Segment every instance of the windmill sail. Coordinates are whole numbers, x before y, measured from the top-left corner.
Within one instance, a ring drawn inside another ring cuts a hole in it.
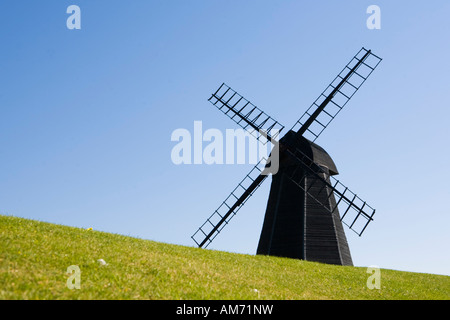
[[[244,130],[248,130],[251,134],[259,140],[261,136],[263,136],[270,141],[276,140],[283,129],[285,127],[247,100],[238,93],[224,83],[223,83],[209,99],[209,101],[232,120],[242,127]]]
[[[200,227],[191,237],[199,247],[207,247],[236,214],[239,210],[260,186],[267,176],[264,172],[264,166],[267,160],[263,158],[246,176],[214,212]]]
[[[322,169],[300,150],[296,148],[295,153],[288,151],[289,155],[300,165],[296,167],[293,167],[291,171],[286,173],[290,179],[310,197],[323,206],[328,212],[333,213],[339,206],[339,210],[342,214],[340,218],[343,223],[360,236],[361,236],[367,226],[373,219],[375,210],[339,181],[332,176],[327,175]],[[315,176],[314,183],[310,185],[303,183],[307,176]],[[320,196],[324,190],[330,190],[325,202]],[[333,193],[337,202],[329,201]],[[314,193],[309,191],[314,189]],[[328,205],[333,202],[333,205]]]
[[[362,48],[350,61],[300,118],[294,125],[291,130],[296,131],[301,135],[313,142],[318,138],[323,131],[331,122],[343,108],[367,79],[378,65],[382,59],[375,55],[369,50]]]

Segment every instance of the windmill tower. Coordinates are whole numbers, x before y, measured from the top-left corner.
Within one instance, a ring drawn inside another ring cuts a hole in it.
[[[362,48],[350,61],[286,134],[279,140],[283,126],[225,84],[221,85],[209,99],[212,104],[244,129],[249,131],[258,139],[263,139],[273,144],[272,155],[277,153],[279,165],[276,173],[272,169],[273,159],[264,159],[252,169],[208,219],[191,237],[199,247],[207,247],[223,229],[268,176],[272,173],[272,182],[263,225],[256,254],[280,256],[340,265],[353,265],[352,259],[344,231],[343,223],[360,236],[372,220],[375,210],[334,177],[338,172],[337,167],[328,153],[314,142],[358,90],[382,60],[369,50]]]

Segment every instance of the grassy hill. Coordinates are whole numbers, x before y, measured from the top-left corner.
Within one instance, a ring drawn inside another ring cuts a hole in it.
[[[243,255],[160,243],[113,234],[34,221],[6,216],[0,216],[0,299],[450,299],[450,277],[446,276],[395,271],[381,269],[381,289],[368,290],[366,284],[369,275],[364,268],[335,266],[290,259],[262,256]],[[68,279],[67,268],[72,265],[78,266],[81,271],[81,288],[70,290],[66,284]],[[102,258],[107,264],[98,263]]]

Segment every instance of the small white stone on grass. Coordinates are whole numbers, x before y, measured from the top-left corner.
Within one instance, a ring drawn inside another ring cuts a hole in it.
[[[100,265],[106,265],[108,264],[104,261],[106,260],[100,259],[98,259],[97,262],[99,262]]]

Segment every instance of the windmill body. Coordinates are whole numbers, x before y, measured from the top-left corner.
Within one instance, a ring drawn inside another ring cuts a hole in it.
[[[263,225],[256,254],[272,255],[340,265],[353,265],[352,259],[343,227],[343,223],[360,236],[372,220],[375,210],[333,176],[339,174],[336,166],[326,151],[314,142],[334,119],[380,63],[382,59],[363,47],[349,62],[300,118],[286,135],[279,139],[284,126],[223,83],[208,100],[232,120],[257,138],[273,144],[272,155],[278,155],[278,170],[272,171],[273,158],[264,159],[252,169],[222,203],[191,237],[199,247],[207,247],[230,221],[271,173],[272,182]]]
[[[300,165],[284,154],[280,154],[280,165],[278,173],[272,176],[272,182],[265,217],[257,250],[257,254],[278,256],[341,265],[352,265],[352,259],[339,213],[337,208],[331,212],[323,210],[323,204],[328,205],[330,209],[334,207],[336,202],[333,192],[329,187],[323,185],[322,181],[315,176],[304,171]],[[329,176],[338,174],[335,164],[327,152],[316,144],[290,131],[281,139],[279,143],[287,144],[299,149],[311,159],[316,166],[322,168],[318,173],[325,180],[330,181]],[[304,189],[300,188],[288,177],[293,174],[303,177]],[[304,191],[309,189],[309,193]],[[319,199],[320,203],[314,199]]]

